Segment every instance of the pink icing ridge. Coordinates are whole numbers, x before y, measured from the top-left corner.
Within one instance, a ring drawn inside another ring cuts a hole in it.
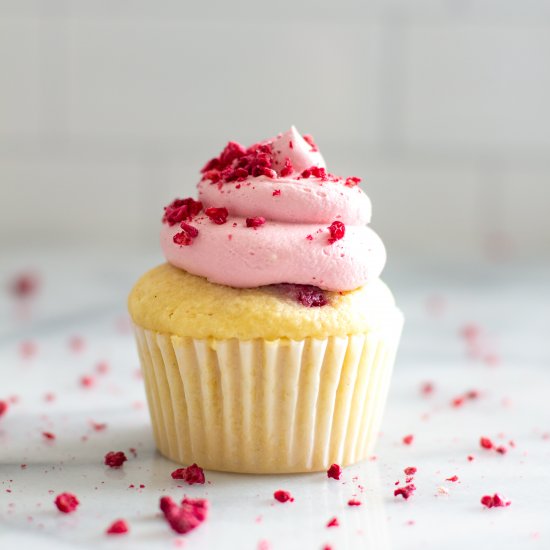
[[[199,232],[189,246],[179,246],[173,242],[173,236],[181,231],[179,224],[172,226],[164,225],[161,234],[161,246],[167,261],[177,267],[206,278],[212,282],[242,288],[282,283],[307,284],[333,291],[352,290],[379,276],[385,264],[386,254],[383,243],[373,230],[366,226],[371,219],[371,202],[359,187],[347,187],[342,179],[300,178],[301,172],[313,166],[326,167],[320,153],[301,137],[294,127],[290,130],[262,143],[270,144],[273,152],[273,168],[279,173],[288,158],[295,170],[287,177],[250,176],[242,181],[214,182],[204,178],[199,184],[199,198],[204,207],[227,208],[229,215],[226,223],[218,226],[202,213],[189,222]],[[330,244],[328,226],[336,220],[345,223],[345,237]],[[255,228],[246,227],[246,218],[261,216],[267,220],[265,224]]]
[[[323,182],[316,178],[304,179],[283,178],[273,179],[262,176],[241,182],[239,188],[234,184],[213,184],[205,179],[198,184],[199,199],[205,207],[226,207],[232,215],[244,217],[262,216],[266,219],[292,223],[329,223],[336,220],[355,225],[365,225],[371,221],[371,203],[366,194],[358,187],[346,187],[343,183]],[[272,194],[280,190],[280,194]]]
[[[171,227],[164,225],[161,234],[161,245],[168,262],[191,273],[205,277],[212,282],[240,288],[248,288],[279,283],[312,284],[326,290],[339,291],[353,290],[372,278],[379,277],[386,259],[385,248],[376,233],[366,226],[347,226],[345,238],[329,245],[329,233],[326,227],[320,228],[318,224],[291,224],[280,222],[268,222],[256,229],[248,228],[243,218],[230,217],[225,225],[217,225],[201,215],[193,220],[192,225],[198,228],[199,234],[190,246],[179,247],[173,243],[173,235],[181,231],[178,225]],[[312,234],[312,241],[306,238]]]

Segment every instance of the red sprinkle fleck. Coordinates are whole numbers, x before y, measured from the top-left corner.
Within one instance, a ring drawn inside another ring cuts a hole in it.
[[[0,400],[0,417],[1,417],[7,413],[9,407],[7,402],[3,400]]]
[[[329,242],[331,244],[343,238],[345,234],[345,226],[342,222],[338,221],[334,221],[328,228],[330,233]]]
[[[173,479],[179,479],[184,480],[187,484],[191,485],[196,484],[205,484],[205,479],[203,469],[194,463],[188,467],[177,469],[170,474]]]
[[[79,505],[79,501],[75,495],[71,493],[66,492],[60,494],[56,497],[54,502],[59,511],[66,513],[70,513],[76,510],[77,506]]]
[[[408,476],[412,476],[413,475],[417,472],[417,468],[415,467],[408,467],[404,469],[404,473]]]
[[[350,499],[348,502],[348,506],[359,506],[363,503],[362,502],[356,499]]]
[[[485,449],[493,449],[494,446],[492,441],[489,438],[485,437],[481,437],[480,440],[480,446]]]
[[[227,222],[228,212],[227,208],[223,207],[216,208],[214,207],[210,207],[205,210],[205,213],[212,222],[219,225],[225,224]]]
[[[164,208],[164,215],[162,219],[162,222],[172,226],[183,221],[191,221],[202,209],[202,203],[190,197],[183,199],[175,199],[174,201]]]
[[[347,177],[345,181],[345,186],[348,187],[354,187],[356,186],[362,181],[361,178],[357,177]]]
[[[281,194],[281,190],[277,189],[273,191],[272,196],[280,196]]]
[[[409,484],[394,490],[394,496],[401,496],[406,500],[411,497],[416,489],[415,485],[413,484]]]
[[[280,172],[280,176],[282,177],[286,177],[291,175],[292,174],[294,170],[290,159],[287,157],[285,161],[284,165]]]
[[[414,435],[410,434],[403,437],[402,442],[406,445],[410,445],[412,444],[414,439]]]
[[[246,225],[247,227],[256,229],[258,227],[265,224],[265,220],[266,221],[264,217],[258,216],[259,217],[246,218]]]
[[[106,534],[111,535],[125,534],[129,532],[129,525],[124,519],[120,519],[115,521],[110,525],[106,531]]]
[[[510,506],[511,502],[497,493],[496,492],[493,496],[487,495],[482,496],[481,500],[481,504],[487,508],[500,507],[506,507]]]
[[[453,475],[452,477],[446,478],[446,481],[455,482],[459,480],[457,479],[459,479],[457,475]]]
[[[337,527],[340,525],[339,521],[337,517],[332,517],[334,518],[330,519],[326,525],[327,528],[336,527]]]
[[[42,436],[47,440],[55,440],[56,438],[55,434],[54,434],[50,432],[42,432]]]
[[[116,452],[112,451],[106,454],[104,458],[104,464],[112,468],[119,468],[128,460],[124,452],[120,451]]]
[[[330,478],[338,480],[340,479],[342,473],[342,469],[340,465],[336,464],[332,464],[327,471],[327,477]]]
[[[273,497],[279,502],[284,503],[289,501],[293,503],[294,499],[290,493],[290,492],[282,490],[278,490],[274,492]]]
[[[208,501],[204,499],[193,499],[185,497],[182,501],[181,505],[177,505],[169,496],[163,496],[160,500],[160,508],[169,524],[174,531],[180,534],[185,534],[199,526],[207,518],[208,510]]]

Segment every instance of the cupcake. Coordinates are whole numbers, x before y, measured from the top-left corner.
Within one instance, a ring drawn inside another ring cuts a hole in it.
[[[330,175],[314,141],[293,129],[246,148],[233,141],[203,167],[197,198],[176,199],[165,207],[161,231],[161,247],[167,262],[149,271],[136,283],[129,297],[129,308],[135,330],[156,445],[163,455],[181,464],[199,463],[205,469],[249,473],[287,473],[325,470],[333,463],[348,465],[364,459],[370,454],[377,437],[403,321],[390,291],[379,277],[386,259],[383,243],[369,226],[372,204],[359,186],[360,178]]]

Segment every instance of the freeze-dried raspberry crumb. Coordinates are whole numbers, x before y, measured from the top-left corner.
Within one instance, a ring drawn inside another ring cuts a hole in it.
[[[54,502],[59,511],[66,513],[70,513],[76,510],[77,506],[79,505],[79,501],[75,495],[71,493],[66,492],[60,494],[56,497]]]
[[[348,187],[354,187],[356,186],[362,181],[361,178],[357,177],[347,177],[345,181],[345,186]]]
[[[402,442],[406,445],[410,445],[412,444],[414,439],[414,435],[410,434],[403,437]]]
[[[328,227],[330,235],[329,240],[329,244],[332,244],[337,241],[342,239],[345,234],[345,226],[342,222],[338,221],[333,221],[331,225]]]
[[[192,244],[194,238],[198,237],[199,231],[196,227],[190,225],[185,222],[181,222],[180,226],[182,230],[181,232],[177,233],[173,236],[173,242],[181,246],[188,246]]]
[[[409,484],[394,490],[394,496],[401,496],[406,500],[411,497],[416,489],[416,488],[414,484]]]
[[[340,525],[339,521],[337,517],[333,517],[327,522],[326,527],[329,528],[333,527],[337,527]]]
[[[319,178],[325,181],[328,179],[327,173],[325,168],[317,166],[311,166],[308,171],[309,171],[310,175],[316,178]]]
[[[511,505],[511,501],[502,496],[497,493],[493,495],[484,495],[481,499],[481,504],[487,508],[500,507],[507,507]]]
[[[7,413],[9,406],[7,402],[3,400],[0,400],[0,417],[1,417]]]
[[[311,241],[313,240],[313,236],[310,234],[309,233],[306,237],[307,240]]]
[[[294,499],[290,493],[290,492],[282,490],[278,490],[274,492],[273,497],[279,502],[284,503],[289,501],[293,503]]]
[[[37,275],[32,273],[22,273],[15,276],[9,287],[11,292],[15,297],[21,299],[28,298],[37,293],[39,287],[40,281]]]
[[[457,397],[453,398],[451,405],[456,408],[462,406],[465,400],[466,399],[462,396]]]
[[[280,176],[282,177],[286,177],[291,175],[292,174],[294,170],[290,159],[287,157],[285,160],[284,165],[280,172]]]
[[[472,455],[468,455],[467,458],[468,461],[470,462],[474,460],[474,456]]]
[[[454,475],[448,478],[446,478],[446,481],[455,482],[459,480],[457,479],[459,479],[457,475]]]
[[[223,207],[215,208],[217,207],[210,207],[205,210],[205,213],[212,222],[219,225],[225,224],[227,222],[228,212],[227,208]]]
[[[342,472],[342,468],[338,463],[337,465],[336,463],[331,465],[327,471],[327,477],[330,478],[338,480],[340,479]]]
[[[205,484],[205,478],[203,469],[194,463],[188,467],[177,469],[170,474],[173,479],[179,479],[183,480],[190,485],[197,484]]]
[[[120,451],[116,452],[112,451],[106,454],[104,458],[104,464],[112,468],[118,468],[122,466],[128,460],[124,452]]]
[[[500,446],[495,447],[495,451],[500,454],[506,454],[508,450],[507,449],[504,445],[500,445]]]
[[[281,195],[281,191],[278,189],[277,189],[273,191],[272,196],[279,196]]]
[[[480,440],[480,446],[485,449],[493,449],[494,445],[490,438],[485,437],[481,437]]]
[[[111,535],[125,534],[129,532],[129,527],[127,522],[123,519],[120,519],[113,522],[106,530],[106,534]]]
[[[305,134],[302,136],[304,140],[305,141],[309,144],[311,148],[311,152],[317,152],[318,150],[318,148],[314,141],[313,137],[312,136],[308,134]]]
[[[85,375],[80,378],[80,385],[83,387],[88,388],[92,387],[95,383],[95,379],[93,377],[88,375]]]
[[[310,169],[306,169],[302,171],[301,176],[302,178],[307,179],[311,176],[311,171]]]
[[[182,500],[181,505],[177,505],[170,497],[165,496],[160,498],[160,508],[169,524],[174,531],[180,534],[184,534],[194,529],[206,519],[208,512],[208,502],[204,499],[191,499],[186,497]]]
[[[421,387],[421,393],[426,396],[431,395],[434,391],[434,384],[430,382],[425,382]]]
[[[363,503],[362,502],[356,499],[350,499],[347,504],[349,505],[347,506],[359,506]]]
[[[202,209],[202,203],[190,197],[183,199],[176,199],[164,208],[164,214],[162,220],[162,222],[172,226],[183,221],[191,221]]]
[[[90,424],[93,430],[96,431],[103,431],[107,428],[107,424],[105,423],[100,423],[92,421],[90,421]]]
[[[407,467],[404,469],[404,473],[408,476],[411,476],[415,474],[417,472],[417,468],[415,467]]]
[[[45,431],[41,433],[43,434],[41,435],[45,438],[44,439],[51,441],[51,440],[55,440],[56,438],[55,434],[54,434],[50,432]]]
[[[247,227],[256,229],[258,227],[264,225],[266,221],[264,217],[259,216],[257,217],[246,218],[246,225]]]

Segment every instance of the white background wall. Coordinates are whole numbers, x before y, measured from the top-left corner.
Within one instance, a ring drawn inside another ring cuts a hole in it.
[[[156,245],[162,206],[175,196],[192,194],[200,167],[230,139],[250,143],[296,125],[302,132],[314,134],[332,172],[362,176],[374,204],[373,227],[380,233],[392,255],[468,260],[494,258],[520,261],[550,256],[550,2],[542,0],[500,0],[256,1],[190,2],[183,0],[0,0],[0,245],[4,247],[73,245],[152,250]]]

